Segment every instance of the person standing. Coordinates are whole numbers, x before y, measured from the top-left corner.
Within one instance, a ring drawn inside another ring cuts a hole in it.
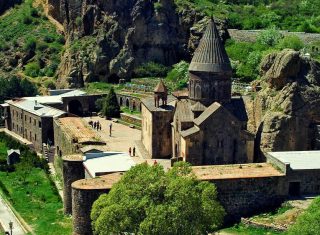
[[[129,154],[131,157],[131,147],[129,147]]]
[[[109,135],[111,138],[112,132],[112,123],[110,123],[109,126]]]
[[[133,147],[133,157],[135,157],[135,147]]]

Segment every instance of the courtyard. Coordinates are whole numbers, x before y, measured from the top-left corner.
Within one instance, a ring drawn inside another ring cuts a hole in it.
[[[87,117],[83,119],[88,123],[91,121],[96,123],[98,120],[101,125],[101,131],[94,130],[101,139],[101,140],[106,142],[108,151],[128,152],[130,147],[133,148],[134,144],[135,141],[140,140],[141,132],[141,131],[127,126],[122,124],[113,122],[110,120],[106,120],[105,118],[97,117]],[[112,124],[112,133],[110,137],[109,135],[109,125]]]

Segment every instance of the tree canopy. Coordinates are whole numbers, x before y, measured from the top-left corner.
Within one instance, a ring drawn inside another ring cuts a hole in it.
[[[114,87],[111,87],[107,96],[107,97],[97,100],[96,104],[97,108],[101,110],[102,114],[106,116],[107,117],[119,117],[120,113],[120,107],[117,100],[116,94],[113,88]]]
[[[14,76],[14,77],[8,79],[2,78],[0,76],[0,102],[2,102],[5,100],[10,99],[16,97],[35,96],[38,92],[36,87],[33,83],[26,79],[19,79],[19,78]]]
[[[101,196],[94,204],[92,210],[91,217],[93,221],[93,229],[95,234],[116,234],[124,232],[139,234],[204,234],[216,230],[222,223],[225,213],[224,209],[217,200],[217,192],[215,186],[211,183],[197,180],[195,176],[191,173],[191,168],[187,163],[179,162],[167,172],[164,171],[163,167],[157,164],[150,166],[146,163],[134,167],[125,174],[118,183],[114,185],[109,193]]]

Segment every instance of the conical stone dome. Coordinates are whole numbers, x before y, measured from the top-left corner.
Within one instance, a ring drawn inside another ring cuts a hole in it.
[[[191,63],[189,69],[190,72],[198,72],[219,73],[232,73],[232,70],[229,58],[226,52],[223,44],[220,38],[219,33],[213,20],[211,19],[203,36],[200,42],[198,47],[195,52]]]

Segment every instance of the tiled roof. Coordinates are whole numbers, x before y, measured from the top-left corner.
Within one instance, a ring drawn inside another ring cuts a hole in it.
[[[167,92],[167,88],[161,79],[160,82],[159,82],[154,90],[154,92],[161,93],[166,93]]]
[[[214,73],[227,72],[231,73],[232,70],[229,58],[226,52],[223,44],[221,40],[217,29],[215,24],[213,20],[210,20],[206,30],[200,42],[198,47],[195,52],[191,63],[189,69],[190,72],[209,72]]]

